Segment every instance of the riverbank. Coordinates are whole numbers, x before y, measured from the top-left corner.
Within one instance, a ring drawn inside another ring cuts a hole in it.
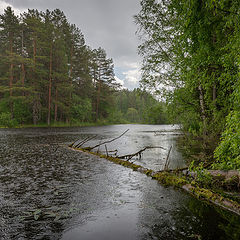
[[[110,122],[103,120],[102,121],[92,122],[84,122],[72,123],[68,123],[62,122],[52,123],[49,125],[46,123],[42,123],[34,125],[35,124],[22,124],[11,126],[0,126],[0,128],[37,128],[41,128],[58,127],[84,127],[99,126],[103,126],[121,124],[133,124],[131,125],[138,124],[143,124],[150,125],[147,123],[140,123],[122,122]],[[154,123],[153,125],[155,125]]]
[[[112,125],[116,123],[112,123],[103,121],[99,121],[97,122],[86,122],[72,123],[68,123],[62,122],[52,123],[49,125],[46,123],[42,123],[34,125],[35,124],[22,124],[14,126],[9,127],[7,126],[0,126],[0,128],[40,128],[57,127],[82,127],[99,126]]]
[[[30,128],[35,127],[33,128],[42,127],[82,127],[95,126],[108,125],[112,125],[109,123],[107,123],[103,121],[101,122],[90,122],[74,123],[69,123],[61,122],[53,123],[49,125],[45,123],[41,124],[33,125],[35,124],[25,124],[18,126],[21,128]]]
[[[160,171],[154,171],[150,169],[145,168],[140,165],[135,164],[128,161],[117,158],[99,153],[89,151],[85,149],[79,148],[70,148],[76,151],[79,151],[98,156],[101,158],[104,158],[110,161],[123,166],[142,173],[156,180],[161,184],[168,186],[173,186],[177,188],[181,189],[189,193],[195,197],[199,199],[215,205],[238,215],[240,215],[240,203],[228,197],[225,197],[222,193],[214,191],[213,189],[205,187],[201,187],[201,182],[198,182],[196,178],[192,178],[192,176],[183,171],[176,170]]]

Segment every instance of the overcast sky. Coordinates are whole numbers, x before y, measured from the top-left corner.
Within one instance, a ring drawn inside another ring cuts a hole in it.
[[[105,49],[109,58],[113,58],[115,69],[115,73],[118,80],[124,83],[124,87],[131,89],[137,87],[140,76],[139,70],[140,64],[140,58],[137,54],[137,50],[138,40],[135,34],[137,27],[134,23],[133,16],[139,12],[140,8],[140,0],[0,0],[0,14],[8,5],[12,6],[16,14],[33,8],[44,11],[47,9],[51,10],[58,8],[64,12],[70,23],[76,24],[82,31],[85,37],[86,43],[92,48],[96,48],[101,47]]]

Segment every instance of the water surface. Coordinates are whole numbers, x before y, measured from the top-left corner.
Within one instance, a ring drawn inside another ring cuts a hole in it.
[[[112,126],[76,128],[54,128],[4,129],[0,130],[0,239],[7,239],[103,239],[233,239],[240,239],[240,218],[234,215],[197,200],[184,192],[170,188],[165,188],[150,178],[140,173],[97,157],[69,149],[67,145],[77,139],[83,139],[89,136],[97,135],[96,139],[87,144],[93,144],[118,136],[127,129],[131,129],[121,138],[107,147],[111,149],[118,149],[121,154],[128,154],[150,145],[159,145],[167,149],[173,145],[170,164],[171,168],[184,166],[183,159],[176,147],[176,139],[179,133],[174,126],[128,125],[116,125]],[[167,150],[156,149],[144,152],[142,159],[136,160],[142,165],[157,170],[162,168],[165,162]]]

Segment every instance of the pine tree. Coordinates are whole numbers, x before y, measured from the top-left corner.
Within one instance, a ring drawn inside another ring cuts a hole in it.
[[[110,109],[113,105],[112,96],[118,85],[115,80],[114,76],[112,59],[107,59],[105,51],[101,48],[92,51],[86,44],[82,32],[75,25],[71,25],[62,11],[58,9],[51,11],[41,12],[37,10],[29,10],[22,14],[20,18],[15,16],[11,8],[6,8],[5,13],[0,16],[0,55],[1,53],[0,64],[1,83],[0,92],[0,108],[7,112],[11,112],[11,116],[20,123],[33,123],[46,122],[49,126],[52,121],[84,121],[92,119],[91,113],[94,106],[97,111],[97,118],[107,116]]]
[[[45,83],[48,74],[46,69],[45,69],[44,65],[46,58],[44,54],[46,37],[46,33],[44,23],[43,24],[41,13],[37,10],[28,10],[28,12],[23,14],[23,22],[27,28],[25,28],[26,34],[26,49],[28,54],[28,58],[31,60],[31,65],[27,71],[26,76],[28,81],[28,85],[31,87],[32,91],[30,95],[32,106],[32,113],[33,123],[36,125],[41,119],[43,113],[42,102],[42,96]]]
[[[107,109],[111,104],[111,100],[110,98],[112,94],[111,93],[115,91],[115,90],[119,88],[119,84],[117,84],[116,80],[115,80],[113,68],[113,63],[112,59],[107,59],[105,50],[101,49],[103,48],[98,48],[97,50],[93,50],[93,72],[92,70],[93,77],[93,81],[95,86],[96,98],[95,102],[96,116],[96,120],[97,120],[101,117],[106,117],[107,115]]]
[[[1,58],[3,62],[3,69],[4,73],[1,78],[2,86],[5,86],[0,89],[4,92],[6,92],[5,91],[9,93],[8,100],[7,99],[8,102],[12,118],[13,118],[13,99],[14,83],[17,81],[14,82],[15,69],[18,62],[18,58],[17,54],[18,46],[19,23],[19,19],[15,16],[13,11],[11,7],[7,7],[4,12],[4,14],[0,16],[1,24],[0,23],[1,30],[0,34],[1,44]],[[9,71],[4,71],[7,67]],[[8,77],[8,85],[6,80]]]

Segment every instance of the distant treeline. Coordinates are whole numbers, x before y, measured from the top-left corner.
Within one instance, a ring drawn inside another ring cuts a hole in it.
[[[120,85],[116,82],[114,74],[114,67],[112,59],[107,58],[105,50],[101,48],[93,49],[86,45],[83,34],[74,24],[70,24],[63,12],[58,9],[44,12],[36,10],[29,10],[20,16],[16,16],[11,8],[7,7],[0,18],[0,125],[5,125],[12,126],[20,124],[35,124],[44,123],[50,125],[51,123],[62,122],[73,124],[84,122],[93,122],[105,119],[133,121],[136,122],[142,122],[148,119],[144,106],[149,107],[148,102],[157,105],[157,101],[152,98],[149,94],[143,92],[142,98],[139,89],[137,94],[126,91],[120,91]],[[133,103],[125,103],[123,99],[131,95]],[[127,109],[119,107],[118,104],[126,104]],[[120,114],[121,118],[115,117]]]
[[[134,91],[123,90],[115,93],[116,115],[117,119],[121,119],[122,122],[127,121],[125,122],[139,123],[160,124],[167,123],[167,109],[165,104],[158,101],[149,93],[143,90],[137,89],[132,90]]]

